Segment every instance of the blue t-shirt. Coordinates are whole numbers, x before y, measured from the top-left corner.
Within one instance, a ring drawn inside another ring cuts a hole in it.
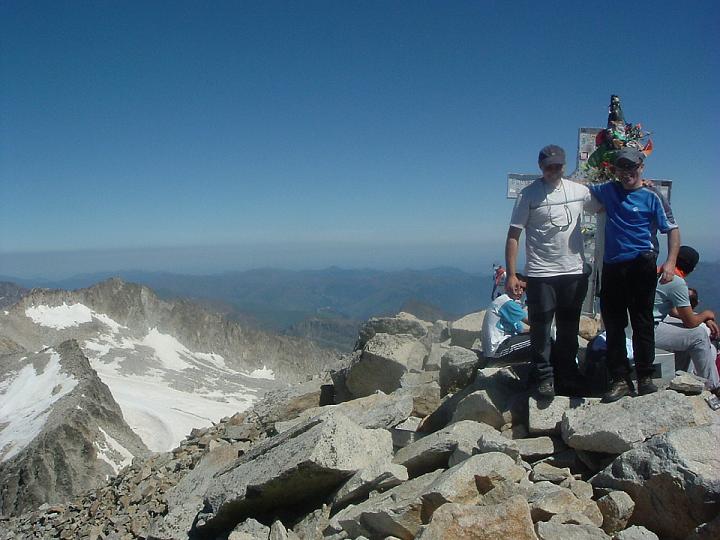
[[[657,230],[666,233],[677,227],[667,200],[655,189],[644,186],[634,190],[626,190],[619,182],[612,181],[601,184],[589,186],[591,192],[604,206],[606,214],[604,263],[615,263],[635,259],[642,253],[650,251],[658,252]]]

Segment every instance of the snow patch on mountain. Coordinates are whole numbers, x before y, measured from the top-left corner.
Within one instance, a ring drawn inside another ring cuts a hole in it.
[[[111,331],[85,341],[82,346],[101,380],[108,385],[128,424],[151,450],[160,452],[172,449],[194,428],[208,426],[218,419],[247,409],[257,398],[258,391],[252,379],[274,379],[273,371],[264,367],[247,374],[230,369],[221,354],[193,352],[172,336],[152,327],[142,339],[136,338],[109,324]]]
[[[83,304],[79,303],[71,304],[64,303],[58,306],[39,305],[26,308],[25,315],[31,319],[37,324],[59,330],[71,327],[76,327],[82,324],[92,322],[93,318],[98,320],[110,327],[113,331],[117,331],[123,327],[106,315],[97,313]]]
[[[256,378],[274,380],[275,376],[273,370],[263,366],[263,369],[256,369],[247,375],[252,378]]]
[[[77,385],[78,381],[70,375],[61,370],[59,353],[48,348],[49,359],[46,365],[38,372],[33,365],[27,365],[20,369],[15,376],[5,380],[0,392],[0,462],[9,460],[24,448],[42,431],[54,403],[67,394]]]
[[[105,438],[105,442],[95,441],[94,445],[98,451],[98,458],[107,462],[113,469],[116,474],[124,467],[132,463],[133,455],[121,444],[100,427],[98,429]]]

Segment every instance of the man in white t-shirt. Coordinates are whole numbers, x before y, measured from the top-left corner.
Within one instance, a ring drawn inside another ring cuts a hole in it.
[[[481,334],[484,357],[490,362],[495,364],[499,363],[508,364],[530,361],[531,357],[530,338],[527,329],[528,320],[526,311],[520,301],[525,288],[524,277],[518,274],[520,281],[520,294],[506,293],[495,298],[485,312]]]
[[[581,218],[584,209],[597,210],[597,203],[593,201],[587,187],[563,178],[566,152],[558,146],[549,144],[540,151],[538,162],[543,175],[521,191],[516,201],[506,241],[507,292],[517,294],[519,284],[516,265],[520,236],[524,230],[526,234],[525,244],[527,285],[526,301],[528,309],[534,378],[540,395],[547,398],[554,397],[556,384],[560,393],[575,395],[582,394],[584,385],[575,360],[578,347],[578,332],[580,312],[588,288],[588,277],[584,265],[584,243],[581,231]],[[554,317],[556,322],[556,343],[551,343],[551,326]]]

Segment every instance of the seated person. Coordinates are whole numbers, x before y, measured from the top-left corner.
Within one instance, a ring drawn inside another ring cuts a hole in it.
[[[716,364],[717,351],[710,341],[718,337],[718,329],[714,314],[710,309],[694,314],[690,298],[689,289],[684,278],[693,271],[699,259],[699,252],[688,246],[681,246],[677,257],[676,276],[672,281],[664,284],[658,283],[653,313],[655,322],[655,347],[676,353],[676,357],[687,355],[692,366],[692,372],[706,380],[706,387],[720,396],[720,379]],[[670,323],[667,316],[673,316],[680,320],[678,324]]]
[[[489,362],[498,363],[514,363],[526,361],[530,361],[530,337],[528,331],[527,311],[522,305],[520,301],[526,287],[526,279],[519,274],[517,274],[520,281],[517,295],[513,292],[512,297],[507,293],[502,294],[493,300],[485,313],[482,330],[482,344],[485,357]]]

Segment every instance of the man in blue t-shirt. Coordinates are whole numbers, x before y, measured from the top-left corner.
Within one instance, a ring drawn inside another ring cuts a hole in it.
[[[604,397],[605,402],[615,401],[633,392],[633,384],[629,377],[630,369],[625,346],[625,332],[629,311],[633,332],[633,344],[635,365],[638,382],[638,394],[643,395],[658,391],[652,380],[655,344],[654,339],[653,307],[658,275],[656,263],[658,248],[656,234],[658,230],[668,235],[668,256],[660,270],[660,283],[667,283],[673,279],[680,242],[680,234],[667,201],[654,189],[643,185],[642,177],[645,154],[634,148],[623,148],[617,154],[614,163],[619,182],[613,181],[590,187],[591,193],[605,208],[606,214],[604,258],[601,280],[601,311],[607,334],[608,362],[613,384]]]

